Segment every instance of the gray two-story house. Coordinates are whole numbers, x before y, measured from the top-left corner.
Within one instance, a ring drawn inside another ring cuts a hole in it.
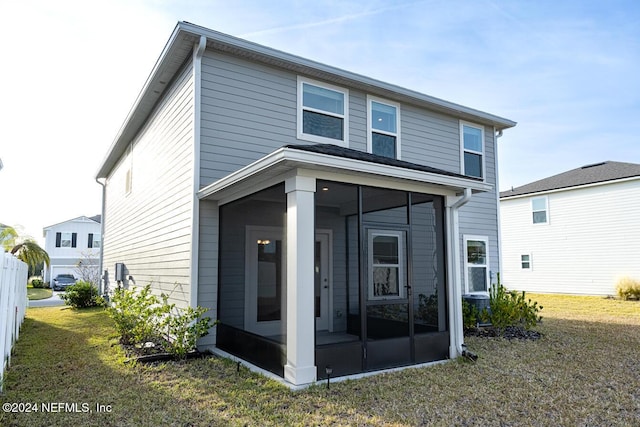
[[[441,360],[460,355],[462,341],[461,294],[486,291],[493,272],[499,270],[496,138],[516,123],[509,120],[269,48],[185,22],[179,22],[96,174],[104,192],[103,266],[111,286],[119,279],[126,285],[151,285],[155,291],[169,293],[176,304],[205,306],[219,323],[199,344],[201,348],[232,355],[279,376],[294,386],[326,378],[328,366],[338,376]]]

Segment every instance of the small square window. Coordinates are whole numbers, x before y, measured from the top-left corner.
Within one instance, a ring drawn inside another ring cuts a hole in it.
[[[521,255],[521,265],[522,269],[531,269],[531,256],[527,254],[523,255]]]

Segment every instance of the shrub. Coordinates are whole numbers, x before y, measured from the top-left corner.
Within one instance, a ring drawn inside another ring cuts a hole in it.
[[[33,288],[44,288],[48,287],[43,280],[39,279],[32,279],[30,283]]]
[[[114,320],[117,332],[120,336],[121,343],[126,345],[156,341],[158,337],[157,329],[155,323],[156,319],[160,314],[159,299],[151,293],[149,284],[137,292],[133,289],[129,290],[119,287],[114,292],[108,311],[109,316]]]
[[[640,281],[633,279],[629,277],[622,277],[617,281],[616,288],[618,296],[624,300],[632,300],[630,299],[640,300]]]
[[[470,304],[466,300],[462,299],[462,309],[463,325],[464,329],[468,329],[476,326],[477,320],[476,322],[478,311],[476,307]]]
[[[116,289],[112,298],[108,313],[114,321],[122,344],[129,345],[143,344],[147,342],[153,342],[162,346],[169,353],[178,358],[185,358],[188,352],[196,348],[197,339],[208,334],[208,330],[212,326],[210,317],[201,317],[208,309],[200,307],[179,308],[169,303],[167,294],[162,294],[160,298],[152,294],[150,284],[138,291],[120,288]]]
[[[159,324],[159,328],[163,335],[163,343],[165,348],[169,353],[178,358],[184,358],[189,351],[196,348],[197,339],[208,334],[208,331],[211,326],[211,318],[202,316],[208,309],[200,307],[177,308],[174,304],[168,304],[168,295],[162,294],[163,301],[162,310],[165,314]]]
[[[488,319],[494,327],[501,328],[505,328],[509,326],[521,326],[528,329],[535,326],[542,318],[538,314],[543,307],[538,305],[536,302],[526,298],[525,292],[509,291],[500,283],[500,277],[498,274],[498,283],[491,286],[490,293],[490,313],[488,313]]]
[[[79,281],[73,285],[68,287],[61,297],[66,303],[74,308],[83,308],[99,306],[104,304],[103,299],[99,296],[97,288],[89,282]]]

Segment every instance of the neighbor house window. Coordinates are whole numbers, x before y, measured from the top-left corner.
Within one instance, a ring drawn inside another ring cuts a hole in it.
[[[75,248],[77,241],[77,233],[65,232],[56,232],[56,247],[61,248],[59,247],[66,248]]]
[[[479,178],[484,178],[484,129],[481,125],[476,125],[464,122],[460,122],[461,148],[462,173],[467,176]]]
[[[523,254],[525,255],[521,255],[521,268],[524,269],[531,269],[531,256],[528,254]]]
[[[298,78],[298,138],[323,143],[331,143],[344,146],[348,146],[348,91],[331,85],[306,79]]]
[[[96,233],[89,233],[88,236],[88,243],[87,247],[90,248],[100,248],[101,246],[101,238],[100,234]]]
[[[487,292],[489,284],[489,264],[488,237],[484,236],[464,236],[465,260],[465,279],[467,291],[471,293],[476,292]]]
[[[547,197],[539,197],[531,199],[532,217],[533,224],[544,224],[548,223],[548,201]]]
[[[368,151],[373,154],[396,159],[400,159],[399,110],[399,104],[370,97],[368,97],[368,114],[367,118],[368,124]]]

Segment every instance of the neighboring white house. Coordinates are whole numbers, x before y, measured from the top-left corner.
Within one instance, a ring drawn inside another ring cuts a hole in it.
[[[101,249],[101,215],[90,217],[83,216],[43,228],[43,236],[45,240],[45,248],[50,258],[50,268],[45,268],[43,280],[48,283],[59,274],[72,274],[79,279],[79,263],[82,262],[86,265],[91,263],[98,271]]]
[[[204,306],[218,323],[199,343],[199,347],[228,353],[271,372],[293,385],[307,384],[328,375],[339,376],[458,357],[462,350],[462,292],[486,292],[491,273],[499,271],[497,163],[497,138],[516,122],[289,54],[181,21],[177,26],[95,176],[104,187],[104,229],[103,269],[108,286],[151,286],[154,293],[166,292],[178,306]]]
[[[601,295],[614,295],[616,280],[622,276],[640,277],[640,164],[607,161],[585,166],[500,193],[500,204],[502,243],[502,280],[508,288],[534,292]]]

